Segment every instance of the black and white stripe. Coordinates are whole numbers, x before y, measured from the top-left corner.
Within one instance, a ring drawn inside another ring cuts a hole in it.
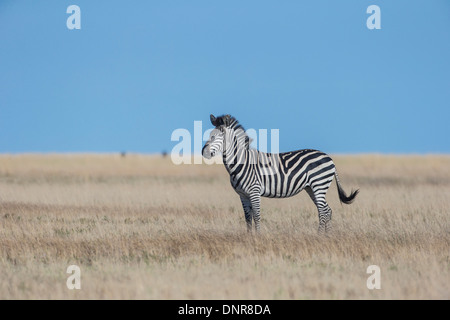
[[[252,218],[254,222],[256,230],[260,229],[260,197],[281,198],[288,197],[298,194],[301,190],[306,190],[318,209],[319,221],[319,232],[328,231],[331,227],[331,219],[332,211],[326,201],[326,194],[334,177],[336,177],[339,197],[342,202],[348,204],[352,202],[358,193],[358,189],[347,196],[342,188],[332,159],[326,154],[317,150],[307,149],[277,154],[261,152],[250,147],[250,140],[242,126],[230,115],[215,117],[211,114],[211,121],[215,128],[211,133],[210,138],[203,148],[202,153],[204,157],[209,158],[221,152],[224,164],[230,176],[230,182],[234,189],[240,196],[245,215],[248,230],[251,231]]]

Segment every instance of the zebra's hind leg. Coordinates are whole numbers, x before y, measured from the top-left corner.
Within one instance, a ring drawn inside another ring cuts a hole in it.
[[[318,208],[319,212],[319,228],[318,232],[321,233],[328,233],[332,228],[331,221],[332,211],[330,207],[329,207],[327,203],[324,207]]]
[[[319,223],[318,232],[321,234],[329,232],[332,228],[331,221],[332,213],[331,209],[327,203],[325,198],[326,192],[328,188],[324,189],[317,190],[314,192],[311,187],[306,187],[305,189],[312,200],[315,204],[318,210]]]
[[[247,231],[250,232],[252,231],[252,207],[250,199],[246,197],[242,196],[240,196],[242,205],[244,210],[245,218],[247,226]]]

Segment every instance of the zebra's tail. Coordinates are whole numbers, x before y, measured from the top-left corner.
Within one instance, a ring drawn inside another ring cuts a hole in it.
[[[359,192],[359,189],[358,189],[354,191],[352,190],[349,196],[347,196],[340,183],[337,172],[336,170],[335,175],[339,198],[341,202],[341,203],[350,204],[353,202]]]

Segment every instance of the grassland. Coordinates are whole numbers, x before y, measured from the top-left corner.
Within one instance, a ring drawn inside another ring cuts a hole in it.
[[[289,299],[450,299],[450,156],[385,156],[377,155],[333,156],[345,189],[360,188],[361,193],[351,206],[340,205],[334,182],[328,194],[328,201],[333,210],[333,234],[324,238],[317,234],[318,219],[314,205],[305,193],[289,199],[262,199],[262,233],[258,236],[248,236],[239,199],[230,186],[225,169],[219,165],[173,165],[168,157],[133,155],[0,155],[0,299]],[[370,290],[366,287],[367,267],[373,264],[381,267],[381,290]],[[66,269],[71,263],[81,267],[81,290],[68,290]]]

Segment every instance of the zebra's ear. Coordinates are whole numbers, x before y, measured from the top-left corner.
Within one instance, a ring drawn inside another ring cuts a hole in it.
[[[225,126],[226,126],[228,127],[231,123],[231,114],[230,116],[229,114],[224,117],[224,122]]]
[[[210,120],[213,126],[217,126],[216,123],[217,125],[217,120],[215,116],[212,114],[210,114]]]

